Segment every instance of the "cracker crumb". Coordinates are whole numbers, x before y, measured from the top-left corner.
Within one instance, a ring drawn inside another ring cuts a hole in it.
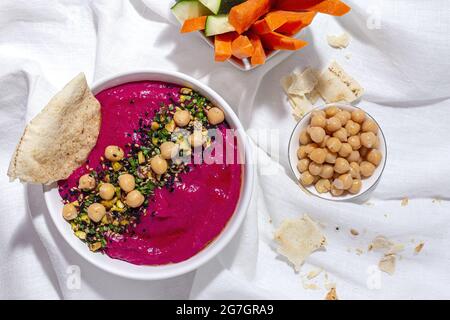
[[[303,288],[306,290],[320,290],[320,288],[317,284],[311,283],[305,283],[304,281],[303,286]]]
[[[437,203],[441,203],[442,200],[440,198],[436,198],[432,200],[433,201],[431,202],[436,204]]]
[[[307,274],[307,279],[310,280],[311,280],[317,277],[323,270],[324,269],[319,268],[317,269],[315,269],[311,271]]]
[[[389,250],[394,244],[389,240],[385,237],[380,235],[376,237],[375,237],[371,244],[369,246],[368,251],[370,251],[375,250],[373,251],[382,250]]]
[[[331,288],[327,294],[326,293],[325,300],[338,300],[337,294],[336,292],[336,288],[334,287],[332,288]]]
[[[406,196],[405,198],[403,198],[401,202],[401,206],[404,207],[408,205],[409,204],[409,200]]]
[[[388,254],[381,258],[381,259],[379,262],[378,266],[380,270],[390,275],[392,275],[395,273],[395,269],[396,257],[394,254]]]
[[[350,233],[354,236],[358,236],[359,234],[359,232],[355,229],[350,229]]]
[[[363,254],[364,252],[362,249],[358,248],[356,250],[356,254],[359,256]]]
[[[341,49],[345,48],[349,45],[350,41],[350,36],[346,33],[345,32],[338,35],[328,35],[327,37],[327,41],[330,47],[337,49]]]
[[[414,253],[415,255],[419,254],[422,250],[425,244],[426,243],[422,242],[418,244],[414,249]]]

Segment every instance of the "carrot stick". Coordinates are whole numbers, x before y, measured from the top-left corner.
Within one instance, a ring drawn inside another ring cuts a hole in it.
[[[186,33],[203,30],[205,29],[207,16],[202,16],[198,17],[185,20],[182,27],[180,32],[182,33]]]
[[[301,30],[312,23],[313,20],[316,15],[316,12],[296,12],[296,16],[287,16],[288,20],[287,22],[280,27],[276,29],[276,32],[291,36],[295,35],[296,34]]]
[[[251,64],[254,65],[261,65],[265,63],[266,58],[266,54],[261,41],[258,35],[255,34],[250,32],[248,36],[251,42],[254,49],[253,53],[251,57]]]
[[[302,40],[293,38],[274,32],[269,33],[260,35],[261,40],[263,44],[264,48],[268,49],[279,50],[298,50],[309,44],[307,42]]]
[[[254,49],[252,44],[247,36],[241,35],[240,34],[232,43],[232,54],[236,57],[240,59],[248,58],[248,57],[252,56]]]
[[[230,11],[229,16],[229,22],[235,29],[239,34],[241,34],[250,28],[258,19],[269,11],[271,7],[273,0],[249,0],[233,7]]]
[[[258,34],[263,34],[271,32],[275,30],[283,25],[288,21],[287,17],[283,14],[283,11],[276,11],[272,12],[269,12],[263,19],[256,21],[252,27],[252,30]]]
[[[215,43],[214,41],[215,49],[215,61],[225,61],[232,57],[232,43],[235,38],[236,38],[237,34],[234,32],[228,32],[230,33],[220,34],[215,36]]]
[[[349,12],[351,8],[340,0],[301,0],[303,1],[295,0],[278,0],[275,6],[276,9],[294,11],[313,11],[328,14],[335,16],[341,16]]]

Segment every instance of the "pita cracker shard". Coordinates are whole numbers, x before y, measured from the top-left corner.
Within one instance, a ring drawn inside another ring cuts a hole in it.
[[[378,266],[380,270],[390,275],[393,275],[395,272],[396,260],[396,256],[392,254],[388,254],[390,255],[385,255],[379,262]]]
[[[339,64],[334,60],[319,77],[319,81],[316,89],[327,103],[344,102],[352,102],[360,98],[363,94],[364,90],[357,81],[347,74]]]
[[[304,215],[303,217],[295,219],[287,219],[283,221],[278,229],[275,233],[275,240],[279,245],[277,250],[279,254],[284,256],[293,264],[296,271],[298,271],[301,266],[310,254],[326,245],[326,239],[317,225],[308,215]]]
[[[18,179],[22,182],[48,184],[66,178],[77,168],[85,162],[90,152],[96,143],[100,128],[101,120],[100,105],[88,87],[84,74],[79,74],[58,93],[54,96],[45,108],[28,124],[12,157],[8,171],[8,175],[11,181]]]

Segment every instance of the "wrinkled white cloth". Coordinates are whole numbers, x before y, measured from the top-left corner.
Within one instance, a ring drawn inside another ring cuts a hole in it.
[[[198,299],[324,299],[326,282],[335,283],[340,299],[390,299],[449,298],[450,232],[450,168],[447,161],[450,157],[450,134],[447,123],[450,119],[450,20],[450,2],[443,0],[394,0],[346,1],[354,7],[350,15],[337,19],[321,14],[308,30],[304,38],[312,44],[302,51],[277,56],[262,67],[250,72],[242,72],[227,63],[214,63],[212,49],[196,34],[180,35],[169,10],[172,1],[148,0],[53,0],[47,1],[3,0],[0,5],[0,188],[3,204],[0,208],[0,298],[36,298],[93,299],[116,298],[155,299],[187,298]],[[107,274],[83,260],[64,241],[55,228],[47,211],[40,186],[26,187],[18,183],[8,183],[6,172],[10,157],[25,125],[67,81],[81,71],[85,71],[90,83],[118,72],[144,68],[176,70],[198,78],[222,95],[236,111],[247,129],[274,129],[278,133],[279,149],[254,136],[253,145],[259,166],[252,203],[243,227],[227,248],[214,259],[195,272],[165,281],[132,281]],[[387,139],[388,161],[381,181],[368,204],[334,203],[312,198],[301,192],[292,177],[287,159],[287,144],[295,122],[279,83],[280,78],[296,68],[324,68],[334,58],[365,87],[366,93],[360,105],[378,120]],[[306,212],[323,226],[328,242],[326,249],[312,254],[298,274],[274,249],[273,231],[285,217],[298,217]],[[382,254],[367,251],[368,244],[378,234],[405,245],[393,276],[378,272],[376,266]],[[326,42],[326,35],[347,31],[352,37],[350,47],[342,50],[331,49]],[[81,272],[81,286],[74,288],[71,278],[74,264]],[[304,280],[306,273],[321,268],[323,272],[313,280]],[[414,249],[421,241],[425,244],[422,252],[414,255]],[[409,197],[409,204],[403,207],[400,200]],[[351,236],[350,229],[359,230],[359,236]],[[263,169],[272,164],[271,175]],[[312,291],[310,283],[315,283],[318,288]]]

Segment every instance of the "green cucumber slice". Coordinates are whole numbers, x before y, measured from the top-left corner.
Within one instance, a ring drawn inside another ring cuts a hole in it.
[[[228,14],[232,7],[242,3],[246,1],[247,0],[199,0],[201,3],[215,14]]]
[[[210,15],[211,13],[208,8],[207,8],[197,0],[180,0],[173,6],[172,6],[171,10],[174,15],[182,25],[186,19],[196,18],[201,16]]]
[[[235,28],[229,23],[228,19],[228,15],[218,15],[214,16],[208,16],[206,23],[205,32],[206,36],[213,36],[219,34],[227,33],[228,32],[235,31]]]

